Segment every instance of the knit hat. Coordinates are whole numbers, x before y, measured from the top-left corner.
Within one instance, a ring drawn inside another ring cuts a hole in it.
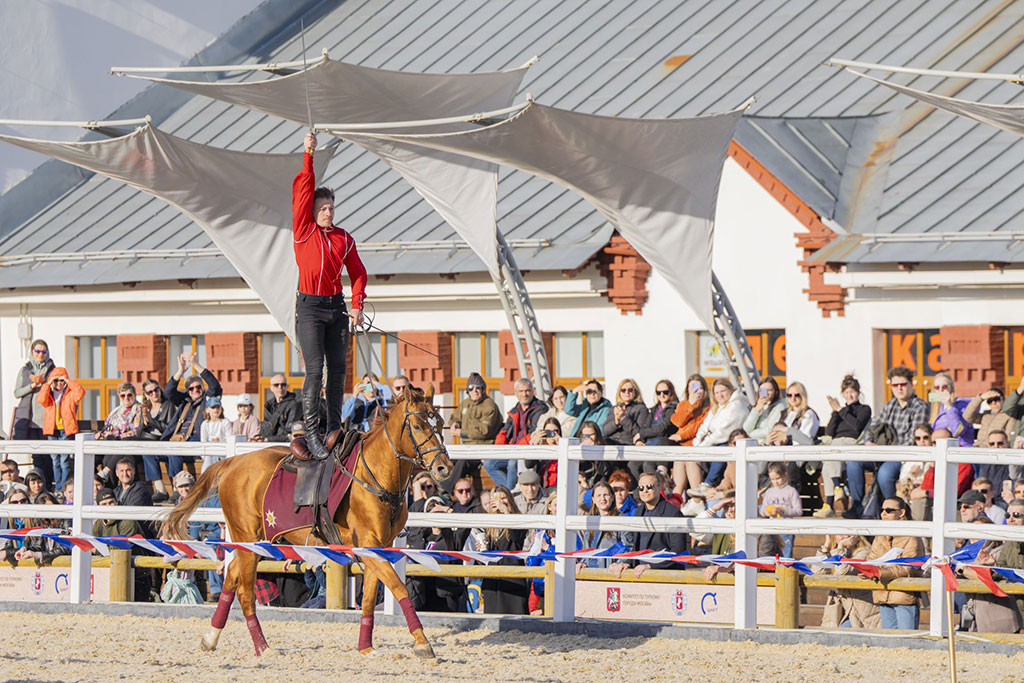
[[[467,379],[467,390],[472,387],[480,386],[486,395],[487,390],[487,386],[483,377],[478,372],[471,372]]]

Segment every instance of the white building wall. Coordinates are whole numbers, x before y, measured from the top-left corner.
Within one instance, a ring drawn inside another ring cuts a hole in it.
[[[803,292],[809,282],[797,263],[803,257],[794,236],[804,228],[731,158],[726,165],[720,193],[713,266],[746,329],[783,328],[787,335],[787,378],[807,384],[811,405],[827,420],[826,392],[836,396],[842,375],[853,370],[860,379],[868,399],[877,408],[883,387],[876,375],[881,362],[875,349],[875,329],[926,328],[952,324],[1018,324],[1024,297],[1019,289],[1000,288],[991,271],[977,274],[991,284],[989,290],[938,287],[931,290],[887,288],[882,298],[851,298],[844,317],[825,318]],[[47,339],[57,363],[74,367],[65,350],[73,336],[132,334],[201,334],[220,331],[275,332],[278,327],[249,289],[232,280],[201,283],[195,290],[171,282],[133,288],[119,286],[14,290],[0,293],[0,419],[5,432],[12,412],[15,374],[26,359],[18,331],[19,309],[27,304],[33,337]],[[698,319],[657,273],[652,273],[647,284],[649,298],[641,315],[624,315],[602,295],[607,285],[593,264],[572,280],[556,272],[530,272],[526,280],[543,331],[603,331],[605,348],[605,375],[611,391],[620,379],[631,376],[639,383],[647,401],[652,402],[654,382],[667,376],[680,388],[696,356],[689,333],[701,329]],[[487,275],[472,272],[455,278],[396,276],[385,281],[371,280],[368,290],[379,327],[389,330],[497,331],[508,325]]]

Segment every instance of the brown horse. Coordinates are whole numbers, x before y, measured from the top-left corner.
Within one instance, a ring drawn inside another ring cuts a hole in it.
[[[362,439],[363,457],[356,462],[353,481],[333,519],[346,546],[389,547],[407,520],[406,494],[413,465],[427,469],[437,482],[447,478],[452,466],[443,443],[441,418],[432,405],[433,385],[425,392],[411,388],[377,421]],[[172,510],[162,529],[165,538],[186,538],[186,520],[216,486],[218,490],[231,541],[252,542],[264,540],[261,499],[278,464],[289,453],[288,447],[276,446],[223,460],[204,471],[188,496]],[[257,657],[268,647],[255,612],[255,586],[258,555],[242,551],[230,563],[209,633],[201,639],[202,650],[214,650],[236,594],[252,637]],[[371,558],[362,558],[365,570],[358,650],[364,654],[372,653],[372,631],[378,584],[382,580],[400,604],[415,642],[414,653],[422,658],[435,656],[409,598],[406,587],[389,562]],[[281,541],[297,545],[320,542],[305,529],[286,534]]]

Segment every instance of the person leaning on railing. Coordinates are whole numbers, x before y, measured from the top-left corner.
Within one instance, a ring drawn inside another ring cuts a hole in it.
[[[520,579],[495,577],[482,579],[482,589],[484,612],[494,614],[528,614],[529,585],[526,579]],[[477,541],[477,551],[522,551],[527,531],[519,529],[489,528],[484,530],[483,537]],[[505,486],[497,485],[491,489],[487,513],[503,515],[520,513],[509,490]],[[519,566],[521,561],[510,558],[505,558],[488,566],[503,565]]]
[[[618,544],[630,549],[635,544],[634,532],[619,531],[584,530],[577,532],[576,549],[592,548],[600,550],[609,549]],[[611,485],[605,481],[595,483],[591,493],[591,503],[589,507],[581,507],[580,514],[584,515],[606,517],[616,517],[620,515],[619,511],[616,505],[616,497]],[[605,558],[590,558],[576,564],[577,573],[584,567],[607,567],[611,561]]]
[[[1013,596],[1000,597],[987,592],[967,594],[960,608],[961,618],[960,630],[987,633],[1019,633],[1024,625],[1024,620]],[[996,564],[1002,543],[987,539],[975,559],[975,564],[991,566]],[[978,578],[977,570],[959,565],[955,571],[959,576],[970,579]],[[982,515],[972,520],[973,524],[994,524],[988,517]],[[967,539],[968,544],[978,539]]]
[[[882,629],[917,630],[920,618],[920,599],[918,593],[883,589],[872,591],[873,603],[879,606]],[[900,548],[902,552],[901,557],[918,557],[925,554],[924,544],[919,537],[876,535],[873,541],[867,559],[872,560],[881,557],[892,548]],[[881,520],[886,521],[904,520],[909,518],[909,507],[902,498],[888,498],[882,503]],[[880,581],[885,582],[893,579],[920,575],[920,570],[912,567],[889,564],[879,566]]]
[[[995,562],[996,566],[1013,569],[1024,570],[1024,541],[1005,541],[999,551]],[[1024,527],[1024,498],[1017,497],[1008,504],[1006,525],[1019,528]],[[1024,595],[1015,595],[1017,606],[1019,611],[1024,615]]]
[[[657,473],[644,473],[640,478],[638,489],[641,500],[637,517],[661,517],[682,518],[681,512],[662,495],[662,478]],[[685,551],[688,539],[686,534],[661,531],[643,531],[635,534],[632,551],[651,550],[656,551],[667,550],[677,556]],[[676,569],[680,566],[674,562],[667,561],[651,564],[640,562],[634,567],[635,576],[640,577],[648,569]],[[620,577],[623,570],[627,565],[621,561],[610,565],[609,569],[616,577]]]
[[[17,550],[15,554],[15,560],[34,560],[38,566],[51,564],[54,558],[61,555],[69,555],[71,551],[53,540],[40,536],[25,538],[23,547]],[[39,518],[28,521],[27,526],[32,527],[40,527],[52,529],[61,529],[65,534],[68,530],[66,526],[69,520]],[[48,492],[44,492],[36,499],[35,504],[50,505],[58,505],[56,498]]]
[[[860,589],[839,589],[830,589],[822,616],[821,627],[826,628],[838,628],[844,626],[860,629],[876,629],[880,627],[881,619],[879,606],[874,604],[871,591]],[[818,550],[819,555],[829,557],[836,556],[866,561],[870,553],[870,544],[863,536],[850,534],[838,534],[825,537],[821,546]],[[813,567],[815,573],[827,573],[837,576],[856,576],[856,571],[852,564],[841,564],[830,569],[818,566]]]

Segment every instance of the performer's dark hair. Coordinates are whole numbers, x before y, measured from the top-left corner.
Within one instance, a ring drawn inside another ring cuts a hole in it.
[[[333,190],[326,187],[317,188],[314,194],[314,200],[322,198],[328,198],[334,201],[335,197]]]

